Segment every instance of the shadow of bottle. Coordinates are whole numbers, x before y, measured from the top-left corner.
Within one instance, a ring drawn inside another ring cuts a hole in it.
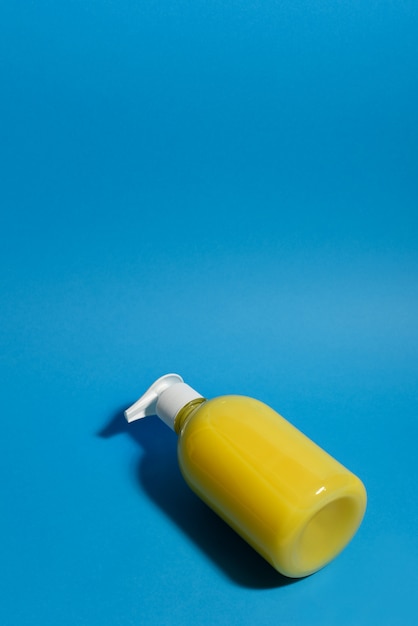
[[[133,438],[144,451],[138,467],[138,483],[140,487],[179,528],[191,538],[194,542],[219,568],[230,579],[240,586],[256,589],[276,588],[294,583],[300,579],[291,579],[280,574],[271,566],[189,489],[181,475],[177,460],[177,436],[156,417],[152,417],[129,424],[125,421],[122,409],[113,415],[110,421],[97,435],[103,438],[108,438],[121,433],[125,433]]]

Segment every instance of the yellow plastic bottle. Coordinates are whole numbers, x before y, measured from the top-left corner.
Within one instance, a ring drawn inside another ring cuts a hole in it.
[[[277,570],[288,577],[296,578],[311,574],[326,565],[345,547],[355,534],[364,516],[367,498],[363,482],[309,439],[271,408],[259,401],[248,397],[233,395],[207,400],[190,387],[176,374],[169,374],[158,379],[142,397],[124,413],[129,422],[155,413],[178,434],[178,459],[183,476],[191,488]]]

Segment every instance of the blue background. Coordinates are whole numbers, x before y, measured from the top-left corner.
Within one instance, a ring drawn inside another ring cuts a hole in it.
[[[1,408],[0,623],[6,626],[179,624],[416,625],[417,554],[418,260],[418,5],[416,1],[186,0],[0,1],[0,136]],[[363,478],[369,493],[368,513],[358,535],[340,557],[316,575],[290,584],[278,575],[185,487],[176,465],[176,436],[155,418],[126,427],[121,413],[158,376],[175,370],[206,397],[235,392],[263,399]]]

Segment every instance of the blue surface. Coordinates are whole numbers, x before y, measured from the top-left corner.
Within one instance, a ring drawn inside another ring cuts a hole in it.
[[[418,268],[418,10],[417,2],[205,1],[26,1],[0,2],[0,271],[1,275],[0,372],[2,406],[0,552],[0,624],[7,626],[177,624],[416,625],[417,554]],[[316,575],[288,585],[184,486],[176,465],[176,436],[154,418],[127,428],[121,413],[157,376],[175,370],[205,396],[242,393],[266,401],[364,479],[370,502],[363,526],[344,554]]]

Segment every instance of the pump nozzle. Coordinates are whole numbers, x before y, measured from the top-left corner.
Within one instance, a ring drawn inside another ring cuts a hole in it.
[[[190,401],[197,398],[203,397],[189,386],[183,382],[183,378],[177,374],[168,374],[157,379],[141,397],[130,407],[124,412],[125,418],[130,422],[152,415],[156,415],[162,419],[168,426],[174,430],[174,421],[178,411]]]
[[[141,397],[130,407],[124,412],[125,418],[129,423],[136,420],[152,415],[156,415],[156,407],[159,397],[164,390],[174,384],[183,382],[182,377],[176,374],[168,374],[157,379]]]

